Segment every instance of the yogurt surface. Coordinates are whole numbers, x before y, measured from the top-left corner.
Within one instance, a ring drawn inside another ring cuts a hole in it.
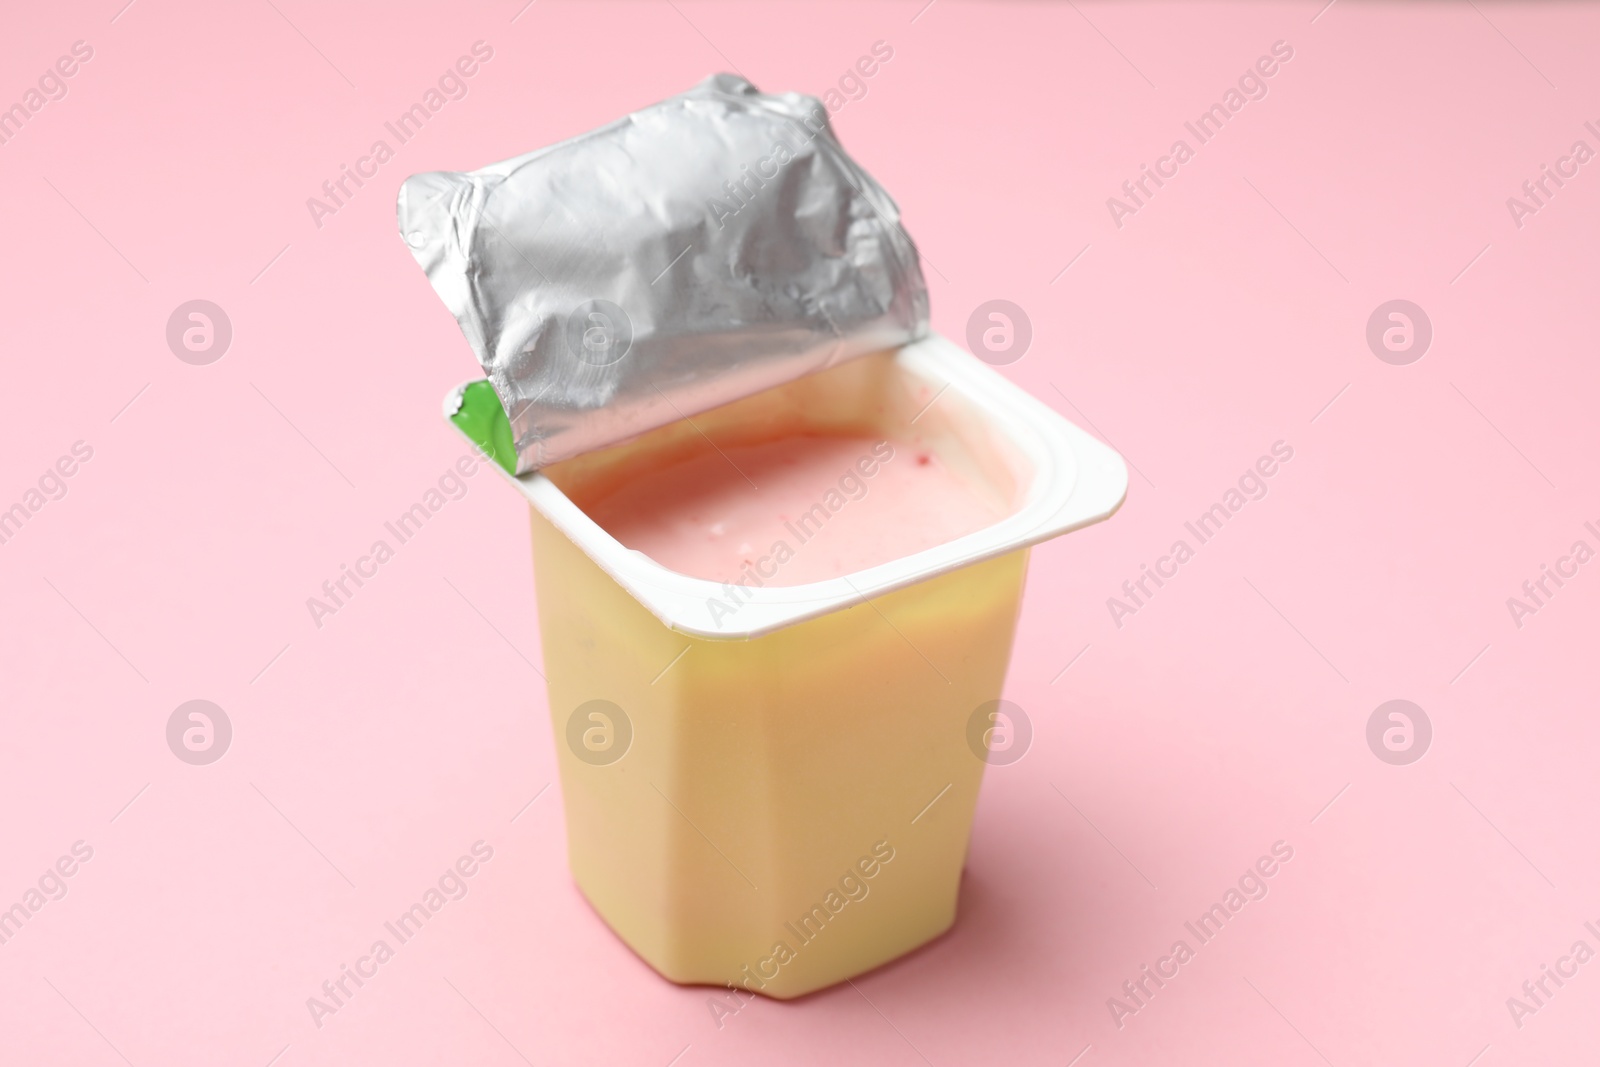
[[[868,437],[798,434],[758,443],[717,447],[707,440],[688,454],[658,465],[638,464],[619,486],[591,496],[575,491],[573,498],[591,518],[626,547],[638,550],[669,569],[698,578],[749,585],[799,585],[845,575],[941,544],[990,525],[1005,516],[992,495],[972,486],[927,445]]]

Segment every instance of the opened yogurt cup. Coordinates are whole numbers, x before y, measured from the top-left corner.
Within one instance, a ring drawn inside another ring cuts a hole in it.
[[[917,252],[890,196],[843,149],[815,97],[766,93],[727,73],[591,132],[469,172],[412,175],[397,200],[400,235],[475,352],[484,377],[450,393],[445,415],[498,463],[531,506],[538,614],[574,878],[601,918],[664,977],[788,999],[851,977],[918,947],[951,926],[980,781],[992,740],[986,721],[1003,688],[1030,546],[1112,514],[1127,489],[1121,458],[929,328],[929,299]]]

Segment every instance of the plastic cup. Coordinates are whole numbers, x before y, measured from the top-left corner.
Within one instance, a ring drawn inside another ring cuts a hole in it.
[[[1120,457],[941,336],[891,352],[859,359],[521,478],[511,479],[531,502],[537,601],[573,876],[599,915],[645,961],[672,982],[732,986],[778,998],[792,998],[860,974],[924,944],[951,927],[984,763],[969,744],[969,724],[977,710],[1001,696],[1031,545],[1109,516],[1123,500],[1128,477]],[[1004,497],[1011,512],[993,525],[939,546],[837,579],[803,585],[735,589],[673,572],[619,543],[586,516],[567,493],[609,477],[643,455],[666,454],[700,434],[724,441],[801,429],[929,440],[946,460]],[[445,405],[450,416],[461,407],[459,389]]]

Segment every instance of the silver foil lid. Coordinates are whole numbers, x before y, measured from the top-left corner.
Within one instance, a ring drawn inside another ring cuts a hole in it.
[[[690,90],[579,137],[468,173],[427,173],[409,177],[398,194],[399,231],[464,332],[510,418],[521,474],[610,444],[851,358],[907,343],[927,333],[928,301],[917,253],[888,194],[841,148],[816,97],[762,94],[743,78],[719,73]]]

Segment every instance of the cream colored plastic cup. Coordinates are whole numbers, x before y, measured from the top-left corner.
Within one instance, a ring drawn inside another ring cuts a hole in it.
[[[926,943],[951,927],[984,763],[968,744],[969,721],[1001,693],[1031,545],[1110,516],[1125,497],[1127,474],[1121,458],[946,339],[934,336],[894,352],[862,358],[512,481],[530,501],[540,628],[574,878],[597,912],[636,953],[668,979],[792,998],[860,974]],[[644,452],[665,454],[703,433],[718,442],[801,429],[932,441],[944,460],[993,489],[1011,508],[1004,520],[954,541],[841,578],[799,586],[729,587],[673,572],[617,542],[583,513],[566,492],[613,474]],[[446,400],[447,416],[459,407],[459,390]]]

